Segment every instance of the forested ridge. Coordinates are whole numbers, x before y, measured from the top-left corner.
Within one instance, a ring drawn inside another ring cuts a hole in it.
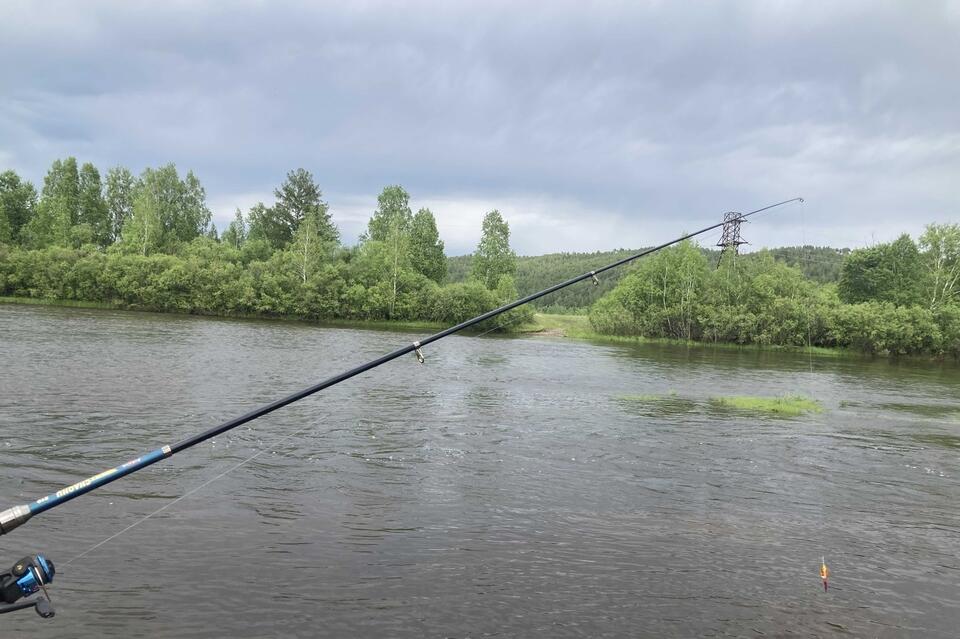
[[[98,168],[71,158],[54,161],[39,190],[10,170],[0,173],[0,295],[55,300],[78,300],[136,309],[234,316],[278,316],[317,319],[458,322],[501,304],[636,253],[641,249],[519,257],[511,250],[509,225],[497,210],[486,213],[477,250],[470,256],[446,257],[433,212],[424,207],[413,212],[409,194],[398,184],[383,188],[366,230],[355,246],[345,246],[318,184],[306,169],[291,170],[274,192],[274,201],[235,211],[234,219],[221,233],[213,226],[202,183],[190,170],[183,176],[172,163],[135,174],[123,167],[113,167],[102,178]],[[807,246],[779,248],[741,255],[725,254],[687,242],[601,276],[598,287],[582,283],[538,301],[539,308],[556,312],[587,312],[597,333],[745,344],[841,347],[875,353],[960,355],[960,227],[955,224],[931,224],[917,241],[905,235],[890,243],[854,250]],[[531,318],[531,309],[517,309],[497,324],[519,324]]]

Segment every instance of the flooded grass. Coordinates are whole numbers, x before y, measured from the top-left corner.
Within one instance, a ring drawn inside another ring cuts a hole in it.
[[[656,395],[652,394],[648,395],[630,395],[619,397],[625,401],[647,403],[658,403],[663,401],[676,399],[678,395],[674,392],[664,395]]]
[[[0,296],[0,303],[5,304],[30,305],[39,306],[52,306],[74,308],[116,310],[122,310],[120,305],[103,302],[94,302],[75,300],[63,300],[43,298],[37,298],[6,296]]]
[[[690,413],[698,410],[698,404],[695,400],[678,395],[674,392],[661,395],[632,395],[622,396],[617,399],[629,408],[651,416],[664,416]]]
[[[808,413],[818,413],[823,411],[822,405],[816,400],[795,395],[789,395],[778,397],[762,397],[740,396],[713,397],[709,399],[709,405],[714,408],[729,409],[757,415],[797,416]],[[628,395],[616,398],[627,407],[651,416],[662,416],[696,412],[702,408],[704,403],[695,399],[678,395],[674,391],[667,394]]]
[[[954,405],[931,404],[889,403],[877,404],[878,408],[889,411],[902,412],[910,413],[917,416],[941,419],[947,418],[952,421],[960,419],[960,406]]]
[[[789,395],[778,397],[763,397],[741,396],[714,397],[710,399],[711,404],[716,407],[727,408],[758,414],[769,414],[791,416],[796,416],[808,413],[815,413],[822,412],[823,408],[818,401],[797,395]]]
[[[911,436],[914,441],[921,444],[946,448],[960,449],[960,437],[953,435],[929,433],[923,434],[915,434]]]

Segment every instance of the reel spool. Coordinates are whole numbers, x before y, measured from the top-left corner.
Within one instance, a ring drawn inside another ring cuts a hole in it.
[[[17,562],[9,571],[0,572],[0,604],[0,614],[2,614],[33,607],[39,616],[45,618],[51,618],[56,614],[45,586],[53,581],[56,571],[53,563],[41,554],[33,555],[26,557]],[[19,601],[25,597],[29,597],[42,591],[43,594],[36,598],[25,601]]]

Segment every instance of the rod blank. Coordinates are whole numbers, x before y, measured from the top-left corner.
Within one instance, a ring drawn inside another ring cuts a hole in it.
[[[670,241],[642,251],[597,269],[557,284],[487,312],[343,372],[197,434],[134,459],[122,465],[100,473],[28,504],[14,507],[0,512],[0,536],[25,523],[34,515],[48,510],[221,434],[400,357],[446,337],[579,282],[589,279],[595,280],[597,275],[634,261],[640,258],[723,226],[726,222],[719,222]],[[803,202],[802,198],[797,197],[760,208],[738,216],[738,220],[793,202]]]

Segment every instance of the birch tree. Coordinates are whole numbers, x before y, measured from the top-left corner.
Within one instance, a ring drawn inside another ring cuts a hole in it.
[[[929,272],[931,289],[929,307],[935,309],[956,300],[960,294],[960,224],[929,224],[919,240]]]
[[[123,226],[130,217],[133,209],[134,190],[136,185],[136,179],[128,168],[117,166],[108,171],[105,180],[105,201],[110,223],[110,242],[116,242],[121,238]]]

